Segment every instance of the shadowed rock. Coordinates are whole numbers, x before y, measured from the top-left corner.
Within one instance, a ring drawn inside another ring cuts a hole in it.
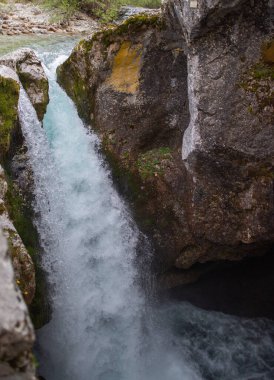
[[[0,321],[0,378],[8,380],[35,380],[33,360],[31,351],[34,340],[34,334],[32,325],[29,318],[27,309],[20,292],[17,287],[15,281],[14,274],[9,255],[7,252],[7,243],[0,231]]]

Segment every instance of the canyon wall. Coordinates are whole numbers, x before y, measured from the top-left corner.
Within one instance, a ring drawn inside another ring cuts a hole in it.
[[[221,259],[239,259],[246,255],[265,253],[273,246],[273,195],[272,191],[273,169],[273,126],[272,63],[263,61],[262,50],[271,50],[268,8],[267,3],[252,7],[249,3],[225,7],[219,2],[211,19],[212,8],[205,8],[201,1],[198,9],[191,9],[188,2],[167,2],[163,19],[155,16],[135,16],[119,26],[97,33],[77,46],[71,56],[58,71],[59,80],[75,101],[81,114],[101,135],[104,148],[115,169],[115,174],[129,187],[142,228],[152,236],[164,267],[173,265],[179,268],[188,268],[195,263]],[[184,141],[181,161],[181,140],[184,135]]]
[[[171,1],[166,3],[166,19],[170,28],[182,33],[187,43],[188,69],[188,87],[190,106],[190,123],[183,137],[182,156],[189,175],[190,205],[188,219],[195,236],[214,243],[217,248],[216,258],[237,258],[247,254],[262,252],[272,245],[274,234],[274,215],[273,192],[274,135],[273,54],[274,48],[271,36],[270,11],[268,1],[253,2],[247,1],[238,1],[230,2],[220,1],[198,2],[197,8],[191,8],[187,1]],[[188,253],[184,251],[178,259],[178,265],[184,265]],[[207,253],[203,250],[196,255],[199,261]],[[212,257],[212,248],[208,253]]]
[[[0,378],[8,380],[35,380],[35,369],[32,351],[32,347],[34,340],[34,334],[32,325],[28,315],[28,312],[20,291],[19,291],[15,281],[13,270],[9,255],[7,252],[7,243],[0,230],[0,321]]]
[[[0,58],[0,196],[0,279],[1,283],[0,308],[0,377],[9,380],[28,380],[35,379],[35,362],[32,352],[32,348],[34,340],[34,332],[26,305],[32,305],[37,292],[36,281],[36,270],[33,259],[37,264],[38,240],[31,218],[32,180],[32,172],[22,131],[21,132],[18,107],[19,106],[20,86],[24,87],[30,98],[39,118],[43,118],[48,101],[48,82],[40,61],[30,49],[22,49],[16,52]]]
[[[165,267],[167,260],[172,267],[177,254],[183,247],[186,234],[188,234],[186,220],[182,218],[180,206],[183,202],[185,169],[181,157],[181,139],[189,121],[187,93],[187,62],[181,40],[177,40],[176,36],[165,29],[163,22],[159,15],[137,15],[119,26],[104,30],[79,43],[68,60],[58,70],[59,81],[74,100],[82,117],[96,129],[103,141],[103,148],[111,162],[115,178],[132,203],[136,218],[144,232],[152,236],[158,252],[157,263]],[[186,232],[183,238],[182,229]]]
[[[155,263],[160,271],[171,269],[189,270],[194,264],[223,260],[236,260],[272,252],[274,236],[273,169],[273,43],[270,19],[271,12],[268,1],[257,3],[250,1],[199,1],[175,0],[166,2],[162,15],[137,15],[116,26],[105,29],[80,42],[69,58],[58,70],[59,81],[76,103],[80,114],[101,136],[104,150],[111,164],[119,186],[128,194],[141,229],[151,237],[156,249]]]

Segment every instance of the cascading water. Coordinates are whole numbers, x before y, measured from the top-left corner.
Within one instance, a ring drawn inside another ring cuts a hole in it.
[[[44,250],[43,265],[47,272],[52,306],[52,320],[38,332],[38,351],[41,375],[47,380],[169,380],[228,379],[249,380],[274,379],[274,327],[272,322],[267,320],[247,320],[200,310],[186,303],[170,304],[154,304],[144,297],[136,282],[137,273],[134,264],[139,233],[127,210],[126,206],[115,191],[108,170],[98,150],[98,138],[93,134],[88,132],[81,121],[73,104],[56,82],[54,73],[56,67],[64,58],[59,51],[61,46],[57,45],[54,49],[40,54],[45,63],[50,81],[50,102],[42,129],[26,93],[22,89],[20,96],[20,119],[34,173],[36,222]]]

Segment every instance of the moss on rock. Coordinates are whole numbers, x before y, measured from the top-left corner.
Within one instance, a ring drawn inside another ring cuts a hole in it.
[[[154,149],[147,152],[139,155],[137,163],[138,171],[142,179],[145,180],[150,177],[154,176],[158,176],[163,174],[165,165],[168,160],[172,159],[171,150],[169,147],[159,147],[161,148]]]
[[[8,152],[10,146],[11,138],[12,133],[16,127],[17,121],[17,106],[18,104],[20,87],[18,81],[14,77],[7,74],[11,72],[11,70],[0,65],[0,156],[2,156]]]
[[[269,121],[271,124],[274,120],[273,114],[274,108],[274,93],[273,89],[274,71],[274,45],[273,41],[263,43],[261,59],[250,67],[244,75],[240,85],[246,92],[248,94],[252,95],[250,99],[250,103],[248,106],[248,112],[255,116],[262,116],[265,121]]]
[[[95,41],[99,41],[103,43],[107,47],[112,43],[117,40],[117,37],[123,37],[127,34],[131,35],[139,32],[143,29],[151,28],[155,28],[160,29],[164,28],[164,22],[160,15],[138,14],[131,17],[122,23],[118,25],[110,25],[99,31],[94,34],[90,39],[81,41],[79,46],[85,49],[90,49]]]
[[[13,233],[8,239],[10,253],[15,267],[15,262],[18,268],[21,268],[21,273],[19,272],[16,277],[16,281],[29,307],[31,318],[35,328],[41,328],[49,319],[50,309],[48,305],[45,274],[40,266],[39,254],[40,247],[38,234],[32,220],[33,219],[32,210],[29,208],[19,190],[10,178],[6,176],[8,187],[5,199],[5,203],[9,215],[27,251],[30,256],[34,266],[28,261],[26,259],[27,255],[23,254],[19,245],[14,243]],[[31,293],[30,288],[31,278],[32,280],[35,274],[35,292]]]

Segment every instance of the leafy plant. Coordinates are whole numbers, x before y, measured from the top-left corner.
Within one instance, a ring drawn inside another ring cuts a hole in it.
[[[144,180],[152,176],[157,176],[163,174],[164,165],[166,161],[172,159],[171,150],[170,148],[166,147],[162,147],[160,148],[151,150],[143,154],[139,155],[139,157],[137,163],[138,170],[140,174],[140,175]]]
[[[64,21],[68,21],[77,10],[82,10],[86,12],[99,18],[103,22],[107,22],[112,20],[116,18],[121,7],[127,5],[140,7],[157,8],[161,6],[161,0],[105,0],[107,1],[99,0],[44,0],[43,3],[48,7],[56,9],[57,12],[54,18],[66,20]]]

